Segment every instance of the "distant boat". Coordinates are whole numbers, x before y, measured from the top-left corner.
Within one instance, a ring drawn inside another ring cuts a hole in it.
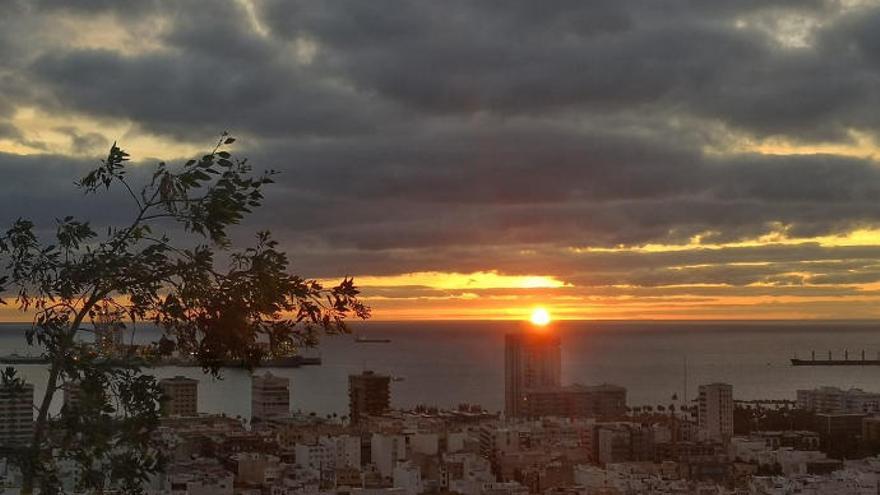
[[[354,343],[390,343],[392,339],[386,338],[373,338],[365,337],[357,334],[354,338]]]
[[[864,350],[861,351],[861,359],[849,359],[849,350],[844,350],[844,359],[834,358],[829,350],[827,359],[816,359],[816,352],[812,350],[810,359],[800,359],[795,356],[791,361],[792,366],[880,366],[880,352],[877,359],[866,359]]]
[[[847,360],[849,359],[813,360],[792,358],[790,363],[794,366],[880,366],[880,360],[872,359],[859,359]]]

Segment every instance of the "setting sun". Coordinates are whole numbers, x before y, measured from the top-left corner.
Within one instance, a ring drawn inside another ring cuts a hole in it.
[[[532,324],[539,326],[544,326],[550,323],[551,319],[549,312],[546,309],[538,307],[540,308],[535,308],[531,314],[530,321],[531,319]]]

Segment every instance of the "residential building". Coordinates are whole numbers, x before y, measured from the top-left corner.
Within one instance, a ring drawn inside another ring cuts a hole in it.
[[[702,435],[708,440],[726,443],[733,436],[733,412],[734,408],[733,397],[733,385],[722,383],[713,383],[699,386],[698,409],[698,424]]]
[[[825,387],[797,391],[797,403],[799,408],[817,413],[832,414],[844,414],[873,413],[880,412],[880,393],[869,392],[856,388],[845,390],[835,387]]]
[[[561,383],[561,345],[559,336],[552,332],[536,332],[509,334],[505,336],[505,415],[509,418],[522,417],[525,413],[525,404],[527,390],[551,387],[559,387]]]
[[[641,462],[654,460],[654,439],[652,429],[648,426],[626,422],[618,423],[599,423],[594,429],[593,458],[601,464],[635,461]]]
[[[370,442],[370,456],[371,460],[383,478],[391,478],[393,475],[393,470],[397,463],[406,459],[407,455],[405,435],[393,434],[373,433]]]
[[[318,443],[313,445],[305,444],[295,444],[295,457],[298,465],[320,471],[332,470],[336,468],[336,463],[335,461],[336,455],[334,446],[326,443]]]
[[[379,415],[390,409],[390,376],[377,374],[372,371],[364,371],[363,373],[349,376],[349,418],[352,424],[358,424],[364,416]]]
[[[198,380],[185,377],[179,375],[172,378],[161,379],[158,383],[163,392],[162,409],[163,414],[167,416],[196,416],[198,413],[197,409],[198,399]]]
[[[814,430],[820,435],[823,451],[834,457],[840,457],[856,453],[863,433],[863,422],[866,417],[865,413],[850,413],[846,414],[816,414]]]
[[[235,473],[236,481],[241,484],[258,486],[264,484],[267,480],[267,473],[271,474],[272,470],[278,468],[280,464],[280,459],[276,456],[250,452],[238,452],[231,456],[226,463],[226,468]]]
[[[0,385],[0,445],[17,445],[29,443],[33,435],[34,419],[34,385],[27,383],[17,383],[15,384]]]
[[[609,419],[620,418],[626,414],[626,400],[627,392],[626,388],[614,385],[606,384],[595,386],[586,386],[578,384],[573,385],[532,389],[525,392],[525,398],[522,408],[522,416],[533,418],[552,416],[573,418],[575,417]]]
[[[261,376],[254,376],[252,380],[252,421],[264,421],[285,418],[290,415],[290,398],[289,379],[266,372]]]
[[[423,493],[423,486],[420,468],[411,461],[405,461],[397,464],[393,469],[392,475],[394,488],[402,488],[404,495],[418,495]]]

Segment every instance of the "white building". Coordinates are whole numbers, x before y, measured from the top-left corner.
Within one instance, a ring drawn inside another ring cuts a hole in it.
[[[309,444],[297,443],[294,448],[297,464],[318,471],[325,471],[345,467],[361,468],[361,442],[359,437],[348,435],[339,435],[337,436],[324,436],[318,439],[315,444]]]
[[[398,463],[393,469],[392,477],[393,477],[393,487],[403,489],[406,495],[418,495],[423,492],[423,488],[420,470],[418,466],[409,461]]]
[[[335,445],[323,443],[319,443],[314,445],[296,444],[294,450],[297,464],[303,467],[307,467],[319,472],[336,468],[336,460]]]
[[[869,392],[856,388],[845,390],[835,387],[825,387],[797,391],[797,402],[799,408],[819,413],[838,414],[863,413],[871,413],[880,412],[880,393]]]
[[[777,450],[776,457],[784,475],[788,476],[800,474],[807,474],[809,463],[820,461],[824,461],[828,459],[827,454],[817,451],[808,451],[796,450],[786,447]]]
[[[403,435],[395,434],[391,434],[373,433],[371,440],[371,458],[373,463],[384,478],[391,478],[393,474],[393,470],[398,461],[405,460],[407,455],[406,444],[406,440]]]
[[[727,442],[733,436],[733,412],[734,408],[733,397],[733,385],[722,383],[714,383],[700,386],[698,401],[699,406],[698,419],[699,428],[704,439],[721,442]]]
[[[252,377],[252,421],[263,421],[290,417],[290,396],[289,379],[266,372],[265,375]]]

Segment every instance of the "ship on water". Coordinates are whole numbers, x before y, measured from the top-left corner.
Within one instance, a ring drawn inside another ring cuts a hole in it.
[[[357,334],[359,335],[355,335],[354,340],[355,343],[390,343],[392,339],[386,338],[375,338],[367,337]]]
[[[827,359],[816,359],[816,355],[815,351],[811,351],[811,359],[800,359],[796,356],[790,359],[792,366],[880,366],[880,352],[877,359],[866,359],[864,350],[861,351],[860,359],[849,359],[849,352],[845,349],[843,359],[833,357],[832,351],[828,351]]]

